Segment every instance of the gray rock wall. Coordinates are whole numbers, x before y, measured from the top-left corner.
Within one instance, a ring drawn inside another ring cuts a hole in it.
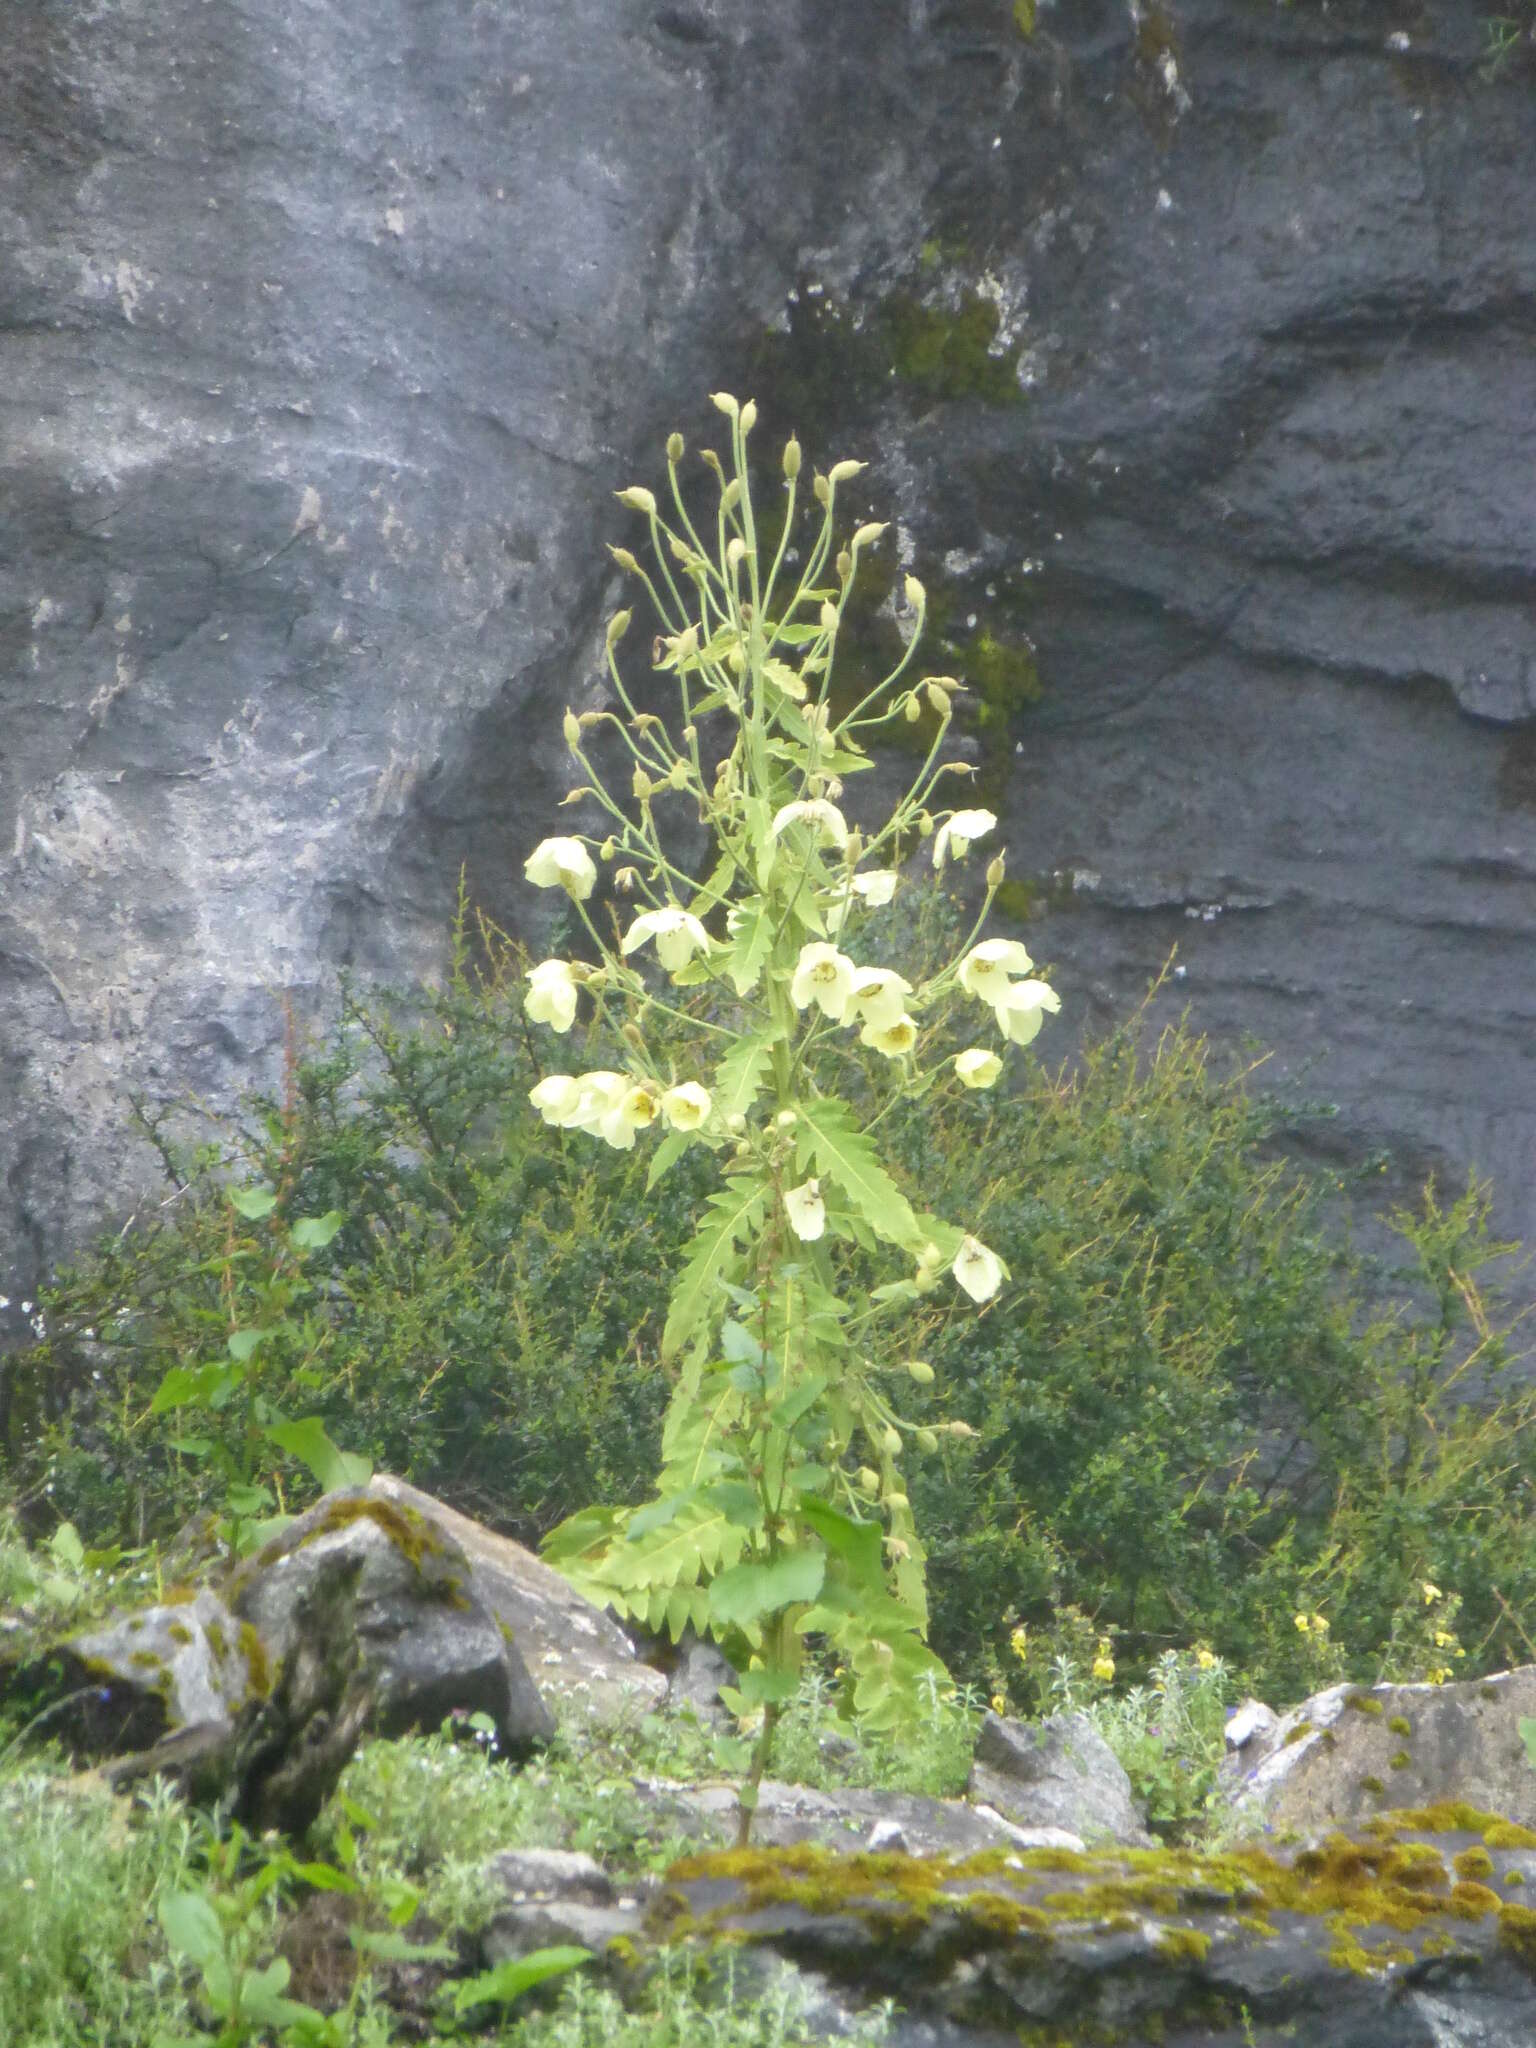
[[[676,7],[631,0],[35,0],[0,12],[0,942],[0,1245],[15,1297],[134,1185],[120,1120],[125,1090],[226,1101],[274,1068],[287,998],[311,1014],[339,965],[399,976],[433,971],[459,864],[499,915],[527,920],[517,862],[564,786],[558,709],[590,699],[617,485],[645,473],[667,428],[699,429],[708,388],[756,389],[768,428],[875,458],[868,495],[940,598],[955,660],[983,666],[982,635],[1014,657],[976,738],[1020,875],[1041,883],[1036,940],[1079,1023],[1123,1011],[1176,939],[1195,1022],[1231,1039],[1250,1031],[1344,1107],[1343,1145],[1498,1173],[1510,1223],[1536,1230],[1528,932],[1536,912],[1536,697],[1532,681],[1536,84],[1522,54],[1485,80],[1482,1],[1273,8],[1259,0],[1192,0],[1133,25],[1119,4],[1057,6],[1026,44],[1005,0],[698,0]]]

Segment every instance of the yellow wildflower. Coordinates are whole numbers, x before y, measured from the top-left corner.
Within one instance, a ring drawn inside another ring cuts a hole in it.
[[[1012,1632],[1010,1638],[1010,1646],[1014,1654],[1021,1662],[1027,1658],[1027,1630],[1022,1626],[1017,1626]]]
[[[1195,1660],[1198,1670],[1207,1671],[1214,1669],[1218,1661],[1215,1655],[1207,1647],[1201,1646],[1195,1651]]]
[[[1421,1590],[1425,1606],[1432,1605],[1443,1597],[1441,1589],[1428,1580],[1423,1580],[1421,1584]]]

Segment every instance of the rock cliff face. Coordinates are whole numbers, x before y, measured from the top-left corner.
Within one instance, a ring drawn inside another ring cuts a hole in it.
[[[1530,931],[1536,920],[1536,353],[1536,253],[1526,201],[1536,168],[1536,84],[1523,46],[1487,78],[1483,0],[1272,7],[1259,0],[1045,8],[1026,42],[1006,0],[687,0],[442,0],[43,1],[0,12],[0,870],[1,1247],[15,1297],[134,1183],[119,1121],[125,1091],[227,1100],[273,1068],[288,998],[308,1014],[340,964],[405,976],[433,970],[458,867],[498,914],[526,920],[516,858],[563,787],[557,710],[591,699],[616,485],[642,475],[667,428],[697,432],[707,389],[756,390],[767,427],[875,458],[867,495],[933,589],[950,655],[985,699],[975,742],[1076,1019],[1123,1009],[1177,939],[1195,1020],[1224,1038],[1251,1032],[1343,1106],[1343,1143],[1495,1172],[1511,1225],[1536,1229]]]

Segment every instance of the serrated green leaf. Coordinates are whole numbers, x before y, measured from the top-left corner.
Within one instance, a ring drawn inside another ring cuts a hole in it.
[[[621,1533],[627,1516],[627,1510],[593,1505],[563,1520],[543,1538],[539,1553],[550,1565],[562,1568],[607,1546]]]
[[[826,1375],[813,1374],[799,1384],[771,1410],[770,1421],[777,1429],[790,1430],[814,1405],[827,1385]]]
[[[738,996],[744,997],[757,985],[764,965],[771,951],[775,932],[774,916],[770,906],[762,897],[752,897],[733,908],[728,920],[729,948],[722,964]]]
[[[833,1183],[852,1207],[879,1236],[892,1243],[908,1246],[920,1240],[919,1224],[910,1204],[881,1164],[873,1144],[859,1127],[847,1106],[836,1098],[818,1098],[798,1104],[797,1149],[803,1165],[813,1159],[817,1173]]]
[[[710,1616],[714,1625],[745,1627],[794,1604],[814,1600],[825,1576],[826,1558],[820,1549],[801,1549],[783,1554],[772,1561],[749,1560],[717,1575],[709,1587]]]
[[[742,1037],[721,1061],[715,1072],[711,1092],[714,1105],[723,1118],[746,1113],[761,1091],[778,1033],[771,1030]]]
[[[701,1497],[707,1505],[717,1509],[732,1523],[746,1531],[761,1525],[764,1513],[762,1498],[756,1489],[742,1480],[726,1479],[715,1482],[704,1490]]]
[[[692,1505],[696,1495],[693,1489],[653,1501],[634,1511],[628,1518],[624,1533],[626,1542],[635,1543],[643,1540],[654,1531],[666,1526],[685,1508]]]
[[[690,1245],[674,1288],[660,1348],[663,1359],[673,1359],[710,1313],[719,1281],[739,1241],[759,1229],[766,1207],[767,1192],[760,1181],[738,1176],[728,1181],[725,1189],[710,1197],[709,1212]]]
[[[880,1525],[874,1521],[851,1518],[827,1502],[803,1496],[796,1506],[799,1516],[812,1526],[829,1551],[842,1562],[855,1582],[883,1588]]]

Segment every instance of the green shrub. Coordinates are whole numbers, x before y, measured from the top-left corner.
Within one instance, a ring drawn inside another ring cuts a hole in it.
[[[1201,1641],[1276,1702],[1300,1696],[1337,1666],[1359,1680],[1490,1670],[1531,1655],[1518,1618],[1536,1606],[1536,1541],[1524,1511],[1524,1476],[1536,1463],[1531,1396],[1510,1383],[1511,1343],[1487,1309],[1479,1277],[1505,1250],[1489,1240],[1486,1189],[1397,1218],[1408,1256],[1392,1312],[1371,1312],[1316,1185],[1274,1156],[1283,1110],[1218,1069],[1201,1039],[1180,1025],[1149,1044],[1137,1018],[1059,1076],[1034,1066],[1016,1094],[975,1096],[892,1132],[912,1185],[944,1184],[1012,1269],[1014,1284],[980,1319],[935,1311],[922,1346],[937,1375],[930,1391],[908,1384],[902,1405],[977,1431],[911,1460],[911,1500],[928,1543],[934,1646],[957,1679],[1029,1712],[1048,1707],[1048,1662],[1023,1671],[1006,1652],[1016,1622],[1085,1661],[1108,1631],[1126,1680],[1146,1675],[1162,1652]],[[686,1157],[647,1195],[644,1158],[581,1145],[526,1114],[526,1095],[557,1043],[522,1019],[513,957],[493,933],[473,970],[462,920],[456,970],[445,989],[407,1003],[349,992],[338,1030],[292,1064],[283,1101],[263,1103],[248,1130],[191,1159],[161,1144],[185,1191],[144,1234],[112,1240],[41,1303],[50,1335],[12,1374],[0,1483],[41,1537],[67,1517],[91,1545],[163,1537],[211,1498],[208,1466],[174,1450],[175,1421],[146,1413],[164,1371],[221,1345],[231,1324],[230,1220],[220,1176],[266,1180],[288,1214],[345,1213],[346,1226],[304,1265],[293,1412],[319,1412],[335,1441],[532,1543],[582,1501],[646,1497],[669,1385],[655,1357],[666,1286],[700,1194]],[[1427,1581],[1460,1607],[1451,1629],[1418,1592]],[[286,1502],[301,1505],[313,1482],[294,1467]],[[1324,1617],[1328,1631],[1302,1632],[1297,1615]]]

